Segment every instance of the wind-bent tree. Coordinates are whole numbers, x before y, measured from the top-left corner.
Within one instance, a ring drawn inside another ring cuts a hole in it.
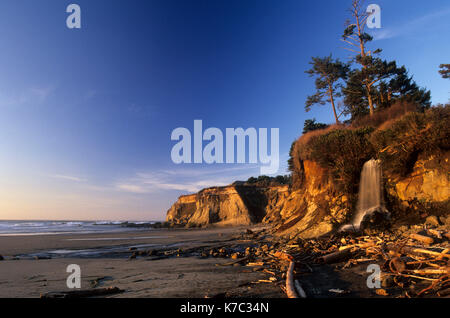
[[[342,92],[341,92],[343,85],[342,81],[346,80],[349,69],[348,65],[337,60],[333,60],[331,55],[323,58],[313,57],[311,62],[312,68],[305,72],[312,77],[316,77],[315,82],[316,92],[314,95],[308,96],[305,105],[305,111],[310,111],[311,107],[316,104],[323,105],[327,103],[331,103],[334,116],[336,123],[339,124],[339,116],[336,109],[336,99],[342,96]]]
[[[362,66],[359,72],[353,75],[358,76],[364,87],[367,101],[369,105],[369,111],[372,116],[374,112],[374,105],[372,93],[372,88],[379,80],[375,76],[374,68],[381,63],[379,60],[373,58],[373,55],[381,52],[381,49],[377,49],[373,51],[367,50],[367,43],[373,40],[372,36],[365,32],[366,23],[369,15],[362,6],[363,2],[362,0],[352,0],[352,4],[350,10],[354,22],[346,21],[346,28],[342,37],[342,40],[350,46],[347,49],[355,54],[354,61]]]
[[[439,72],[443,78],[447,79],[450,78],[450,64],[441,64],[439,67],[442,69],[440,70],[439,71]]]
[[[345,48],[356,55],[351,60],[361,67],[354,69],[350,72],[346,87],[342,90],[345,96],[344,101],[346,106],[345,113],[351,114],[353,118],[368,114],[373,115],[377,108],[385,108],[391,106],[395,101],[402,100],[406,100],[417,104],[422,109],[427,108],[431,105],[430,98],[430,92],[418,87],[412,79],[413,78],[408,76],[405,66],[397,67],[396,62],[383,60],[375,55],[381,53],[381,49],[377,49],[372,51],[367,48],[367,44],[373,40],[372,36],[365,32],[366,23],[369,15],[362,6],[363,0],[352,0],[352,5],[350,11],[353,18],[353,23],[348,22],[341,39],[351,47]]]

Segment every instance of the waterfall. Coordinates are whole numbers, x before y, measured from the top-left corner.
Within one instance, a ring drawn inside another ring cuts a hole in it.
[[[370,215],[376,212],[387,212],[384,206],[382,190],[382,174],[380,162],[379,160],[372,159],[364,163],[361,175],[356,213],[352,224],[344,225],[341,229],[341,231],[345,231],[352,230],[356,231],[360,230],[361,223],[367,215]]]

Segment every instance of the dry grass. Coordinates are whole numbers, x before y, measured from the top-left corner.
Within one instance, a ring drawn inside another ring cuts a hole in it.
[[[371,127],[383,129],[388,127],[396,120],[408,113],[412,112],[417,111],[418,107],[416,104],[408,102],[399,101],[392,105],[391,107],[375,112],[373,116],[368,115],[358,119],[352,122],[351,126],[352,128],[365,127]]]

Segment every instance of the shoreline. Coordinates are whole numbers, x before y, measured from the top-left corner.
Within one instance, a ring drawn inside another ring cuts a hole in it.
[[[406,232],[398,233],[387,232],[369,235],[357,235],[335,236],[306,240],[299,238],[273,236],[269,227],[261,225],[235,227],[214,227],[199,229],[165,229],[116,233],[69,234],[46,236],[0,237],[1,254],[4,258],[0,262],[0,298],[36,298],[48,293],[72,291],[66,285],[68,264],[78,264],[81,269],[81,289],[91,291],[99,288],[112,287],[120,289],[125,292],[101,297],[160,298],[285,298],[287,270],[292,267],[294,279],[302,286],[308,298],[372,298],[420,296],[430,283],[438,279],[435,274],[427,272],[416,274],[409,264],[406,271],[397,272],[391,262],[416,262],[421,260],[424,252],[434,256],[430,261],[436,271],[436,266],[445,272],[445,260],[450,257],[445,249],[448,245],[448,234],[442,233],[442,239],[434,238],[435,244],[426,247],[416,242],[419,229],[412,228]],[[381,286],[375,288],[368,285],[370,264],[378,265],[382,271]],[[434,292],[420,297],[437,297]]]
[[[231,297],[284,297],[283,291],[277,286],[259,284],[253,288],[247,287],[253,283],[266,278],[266,274],[248,269],[243,266],[219,266],[230,261],[225,258],[205,258],[195,254],[165,257],[132,257],[136,252],[154,249],[168,253],[180,249],[212,248],[241,243],[236,237],[245,229],[250,228],[258,230],[265,227],[260,226],[238,227],[195,229],[157,229],[109,233],[69,234],[24,236],[6,236],[0,237],[1,254],[5,260],[0,261],[0,297],[35,298],[49,292],[60,291],[69,291],[66,285],[66,280],[69,274],[65,271],[69,264],[78,264],[81,269],[81,288],[86,289],[117,286],[126,292],[106,297],[191,297],[213,297],[226,292]],[[51,255],[51,259],[46,257],[52,251],[61,251]],[[67,251],[80,252],[74,257]],[[84,251],[94,252],[79,256]]]

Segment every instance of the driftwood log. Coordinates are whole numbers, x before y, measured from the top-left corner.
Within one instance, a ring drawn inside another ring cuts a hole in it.
[[[387,249],[392,252],[401,254],[421,256],[425,255],[446,258],[450,258],[450,254],[447,253],[446,250],[439,252],[434,251],[422,248],[414,247],[407,246],[399,247],[393,244],[387,245]]]
[[[411,234],[410,237],[411,238],[415,240],[423,243],[427,245],[429,245],[433,244],[434,240],[433,238],[426,236],[418,234]]]
[[[305,298],[307,297],[305,292],[301,285],[300,284],[298,280],[295,280],[294,283],[296,290],[298,294],[301,298]]]
[[[99,296],[103,296],[120,293],[125,292],[117,287],[106,287],[108,288],[103,288],[83,290],[76,290],[56,292],[49,292],[41,295],[40,298],[48,299],[63,298],[82,298]]]
[[[323,263],[328,264],[339,262],[347,260],[352,257],[353,253],[353,248],[348,248],[341,250],[322,256],[318,258],[319,263]]]
[[[286,291],[288,298],[298,298],[298,295],[295,289],[294,276],[293,272],[295,265],[296,264],[292,261],[291,261],[287,272],[286,279]]]

